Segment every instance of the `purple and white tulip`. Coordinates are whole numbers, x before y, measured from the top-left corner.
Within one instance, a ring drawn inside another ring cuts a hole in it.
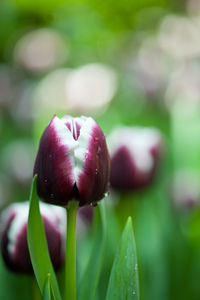
[[[130,190],[145,187],[150,183],[154,176],[158,162],[161,153],[162,143],[161,133],[155,128],[133,127],[122,127],[114,130],[111,134],[109,138],[109,142],[111,159],[111,171],[110,182],[112,187],[121,190]]]
[[[66,206],[70,200],[77,200],[80,207],[91,203],[95,203],[103,198],[108,188],[108,182],[110,174],[110,161],[104,134],[96,122],[90,117],[83,116],[76,118],[67,115],[60,119],[55,115],[46,128],[41,138],[40,144],[34,167],[34,174],[38,174],[37,185],[37,189],[39,197],[46,202],[57,205]]]
[[[29,207],[29,202],[22,203],[16,203],[12,204],[2,213],[0,225],[1,231],[1,250],[3,259],[8,268],[15,272],[26,273],[33,273],[33,271],[28,248],[27,239],[27,226]],[[59,269],[64,264],[65,252],[65,232],[66,216],[65,211],[62,207],[52,206],[41,202],[40,207],[41,215],[43,220],[50,256],[55,270]]]

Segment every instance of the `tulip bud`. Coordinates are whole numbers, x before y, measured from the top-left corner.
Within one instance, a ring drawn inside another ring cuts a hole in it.
[[[46,202],[57,205],[66,206],[71,199],[78,200],[80,206],[86,205],[91,203],[95,203],[104,197],[108,187],[109,171],[109,156],[104,133],[92,118],[82,116],[76,119],[68,115],[60,119],[55,115],[46,128],[41,138],[40,144],[34,167],[34,174],[38,174],[37,185],[37,189],[39,197]]]
[[[129,190],[137,188],[141,188],[146,186],[150,183],[154,176],[154,175],[160,155],[161,149],[161,135],[159,131],[154,128],[132,127],[122,127],[112,131],[114,132],[110,135],[109,142],[111,157],[111,175],[110,180],[112,187],[117,189],[124,190]]]
[[[7,267],[13,271],[17,272],[26,273],[32,273],[33,271],[28,248],[27,239],[27,225],[29,206],[28,201],[23,203],[16,203],[11,205],[2,213],[1,220],[1,246],[2,256]],[[53,266],[54,266],[55,270],[59,269],[64,263],[65,231],[65,227],[66,219],[65,210],[59,207],[55,207],[42,203],[40,205],[41,214],[44,224],[49,251]]]

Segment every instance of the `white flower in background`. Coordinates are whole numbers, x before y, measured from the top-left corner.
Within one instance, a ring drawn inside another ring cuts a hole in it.
[[[67,99],[70,110],[79,113],[83,113],[103,109],[107,106],[114,96],[117,88],[117,80],[115,72],[107,66],[100,64],[95,63],[83,66],[70,72],[65,84],[66,94]]]
[[[166,91],[165,99],[167,107],[171,110],[177,109],[179,111],[185,112],[186,114],[191,113],[195,111],[200,108],[200,65],[198,61],[194,61],[187,64],[183,64],[177,71],[171,74],[171,76],[168,87]]]
[[[198,15],[196,14],[200,14],[200,1],[198,0],[188,0],[186,5],[188,13]]]
[[[176,173],[173,180],[172,187],[172,192],[171,190],[173,203],[178,209],[184,210],[188,210],[198,205],[200,200],[200,191],[199,180],[200,178],[198,173],[194,170],[190,170],[186,169],[187,170],[181,170],[177,172]]]
[[[161,48],[173,57],[179,60],[197,57],[200,55],[200,37],[199,30],[195,23],[190,19],[182,16],[174,15],[169,15],[162,21],[159,32],[158,37],[158,41]]]
[[[0,67],[0,108],[2,107],[8,109],[12,108],[13,105],[16,101],[20,92],[23,78],[22,73],[14,68],[8,67],[7,65],[1,64]]]
[[[2,149],[1,154],[1,162],[2,168],[6,174],[7,174],[15,180],[21,184],[25,184],[30,183],[32,176],[34,160],[35,155],[37,150],[34,146],[34,144],[31,140],[21,139],[10,143]]]
[[[89,64],[73,70],[71,69],[59,69],[52,72],[43,78],[36,89],[34,97],[35,101],[35,109],[39,114],[48,111],[68,111],[79,114],[87,114],[92,112],[96,112],[98,113],[105,110],[116,93],[117,85],[117,78],[116,73],[107,66],[99,64]]]
[[[66,61],[68,54],[68,49],[66,44],[61,34],[51,29],[39,29],[28,33],[21,38],[17,43],[14,50],[14,60],[24,68],[31,72],[43,72],[60,65]]]
[[[33,81],[29,80],[24,80],[20,82],[22,83],[18,89],[17,93],[13,102],[10,106],[9,109],[11,115],[13,119],[17,124],[17,125],[21,127],[26,126],[32,126],[31,123],[35,116],[35,113],[33,109],[33,96],[35,88],[35,85]]]
[[[136,75],[136,80],[139,80],[139,84],[141,89],[146,93],[147,97],[151,99],[157,97],[161,91],[165,88],[170,72],[174,67],[174,65],[170,59],[163,51],[158,44],[155,37],[149,37],[144,40],[139,50],[136,58],[133,62],[133,70]]]
[[[68,107],[65,89],[65,82],[70,70],[66,69],[59,69],[51,72],[41,80],[36,88],[34,98],[34,108],[38,114],[42,114],[46,111],[50,111],[54,113],[58,110],[64,110],[66,111]]]

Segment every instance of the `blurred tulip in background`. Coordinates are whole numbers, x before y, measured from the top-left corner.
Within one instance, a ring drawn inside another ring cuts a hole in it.
[[[152,180],[158,164],[162,150],[162,140],[161,133],[155,128],[129,127],[121,127],[113,131],[110,136],[109,141],[111,160],[111,175],[110,179],[112,187],[118,189],[127,190],[141,188],[147,186]]]
[[[15,272],[28,273],[32,273],[33,271],[30,259],[27,241],[27,231],[28,211],[29,205],[28,201],[23,203],[15,203],[11,205],[2,213],[1,220],[1,250],[3,258],[5,263],[11,270]],[[65,234],[65,229],[66,219],[65,212],[62,208],[50,206],[46,204],[41,204],[41,213],[44,223],[47,240],[49,251],[51,257],[52,263],[55,269],[59,269],[64,263]]]

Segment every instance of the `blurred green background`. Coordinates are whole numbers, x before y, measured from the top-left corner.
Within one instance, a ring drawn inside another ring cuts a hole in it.
[[[144,190],[127,195],[121,195],[120,203],[123,226],[125,221],[127,201],[133,204],[133,219],[139,264],[141,299],[150,300],[200,299],[200,203],[200,68],[200,5],[198,0],[140,0],[112,1],[86,0],[80,1],[48,0],[2,0],[0,4],[0,208],[2,209],[10,203],[28,199],[34,161],[40,136],[47,123],[55,113],[61,116],[67,113],[74,115],[93,115],[107,136],[118,125],[131,125],[154,126],[160,129],[163,135],[165,152],[156,178],[151,186]],[[22,275],[16,276],[7,271],[1,261],[0,272],[0,299],[29,299],[30,278]],[[181,196],[171,196],[182,191]],[[187,203],[192,199],[192,206]]]

